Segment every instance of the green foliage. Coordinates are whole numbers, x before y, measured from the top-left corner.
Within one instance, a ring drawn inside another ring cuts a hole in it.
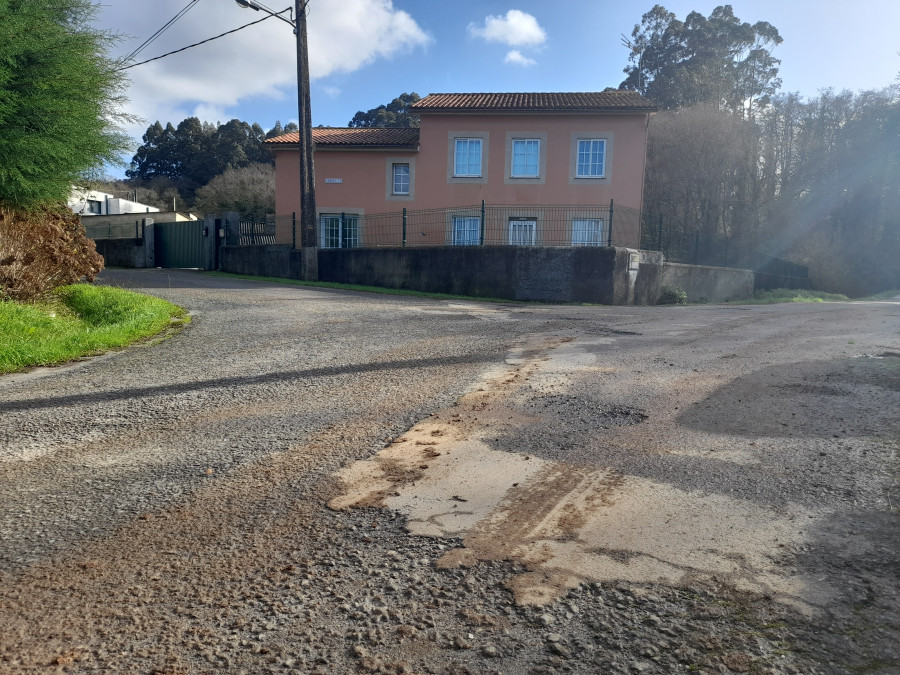
[[[215,177],[206,185],[197,190],[195,206],[197,211],[203,213],[221,213],[229,211],[237,211],[244,217],[261,222],[267,214],[275,212],[275,171],[271,165],[257,163],[238,168],[230,168],[220,175]]]
[[[57,207],[30,211],[14,210],[0,207],[0,299],[31,300],[41,297],[59,286],[70,284],[84,277],[91,281],[103,268],[103,259],[96,251],[94,242],[87,238],[79,217],[61,205]]]
[[[688,303],[688,299],[687,292],[679,286],[671,285],[665,285],[662,290],[661,296],[656,303],[660,305],[684,305]]]
[[[114,37],[91,26],[97,7],[91,0],[0,0],[0,204],[17,209],[35,209],[41,205],[64,201],[81,172],[106,162],[117,162],[118,153],[128,146],[116,123],[125,119],[120,112],[124,80],[107,54]]]
[[[419,94],[414,93],[404,93],[386,105],[382,105],[367,111],[358,111],[347,125],[352,128],[373,127],[390,127],[411,128],[419,126],[419,117],[410,113],[409,107],[420,99]]]
[[[742,301],[738,304],[770,304],[790,302],[823,302],[830,301],[835,302],[848,301],[848,296],[841,294],[836,294],[810,290],[798,289],[782,289],[755,291],[751,301]]]
[[[634,28],[631,39],[627,43],[631,50],[629,66],[625,68],[626,78],[619,87],[636,90],[655,101],[664,110],[709,103],[752,117],[755,107],[764,105],[780,86],[777,67],[780,61],[771,55],[771,49],[783,42],[778,32],[770,23],[760,21],[752,25],[736,18],[730,5],[717,6],[708,18],[697,12],[691,12],[683,22],[661,5],[655,5]]]
[[[161,299],[120,289],[82,284],[60,288],[47,302],[39,304],[23,304],[10,301],[0,302],[0,373],[12,372],[33,366],[59,363],[127,345],[139,339],[155,335],[171,326],[173,319],[185,317],[183,310]]]
[[[255,163],[274,163],[272,156],[261,144],[268,136],[258,123],[249,124],[234,118],[224,125],[203,124],[196,116],[181,121],[176,128],[169,122],[164,128],[159,121],[149,126],[126,174],[130,179],[149,180],[163,178],[179,183],[189,191],[206,184],[229,168],[239,168]]]

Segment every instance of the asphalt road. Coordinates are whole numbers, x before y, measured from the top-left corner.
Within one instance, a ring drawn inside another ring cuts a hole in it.
[[[899,572],[900,302],[624,308],[442,301],[247,282],[175,270],[106,270],[100,280],[157,294],[190,310],[191,326],[167,339],[66,366],[0,377],[0,672],[123,670],[135,672],[679,672],[897,672],[900,668]]]

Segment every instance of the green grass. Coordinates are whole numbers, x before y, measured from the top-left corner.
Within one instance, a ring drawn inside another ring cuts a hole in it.
[[[754,291],[753,299],[736,301],[727,304],[768,304],[798,302],[806,302],[849,301],[846,295],[799,289],[773,289],[769,290]]]
[[[861,299],[869,301],[888,300],[892,300],[896,297],[900,296],[900,289],[893,289],[880,292],[875,294]]]
[[[276,277],[255,276],[209,271],[203,273],[208,275],[246,280],[333,289],[340,290],[369,292],[382,294],[411,296],[438,299],[451,299],[508,304],[512,303],[521,304],[529,304],[529,301],[518,301],[500,298],[438,293],[352,284],[345,284],[333,282],[306,281]]]
[[[173,319],[182,325],[187,321],[184,310],[161,299],[121,289],[87,284],[76,284],[58,289],[44,302],[32,304],[17,303],[9,301],[0,302],[0,373],[14,372],[33,366],[55,364],[125,346],[143,338],[155,335],[174,325]]]

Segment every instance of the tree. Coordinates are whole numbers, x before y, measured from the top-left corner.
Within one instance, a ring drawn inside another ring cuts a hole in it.
[[[759,106],[765,105],[782,83],[777,76],[779,60],[772,56],[771,49],[783,42],[776,28],[767,22],[760,21],[753,25],[738,20],[730,5],[716,7],[708,18],[697,12],[691,12],[683,22],[661,5],[655,5],[632,30],[631,40],[624,40],[630,49],[629,64],[624,70],[627,76],[619,87],[635,90],[653,100],[664,110],[710,103],[752,119]]]
[[[412,93],[404,93],[386,105],[382,105],[365,112],[359,110],[347,125],[352,128],[375,127],[389,127],[412,128],[419,126],[419,117],[410,113],[409,107],[421,98],[414,92]]]
[[[80,173],[105,162],[117,162],[119,153],[127,147],[127,140],[117,125],[126,119],[119,109],[123,99],[124,79],[108,52],[115,37],[92,26],[97,7],[91,0],[0,0],[0,203],[11,208],[34,210],[41,206],[64,201]]]
[[[230,168],[220,175],[216,176],[206,185],[196,191],[196,209],[202,213],[219,213],[229,211],[236,211],[247,217],[261,222],[267,213],[273,213],[275,208],[275,171],[271,164],[255,163],[239,168]]]

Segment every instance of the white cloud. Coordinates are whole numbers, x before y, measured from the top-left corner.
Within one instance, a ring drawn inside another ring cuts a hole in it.
[[[504,63],[518,65],[524,67],[529,67],[537,64],[535,60],[525,56],[519,50],[511,50],[506,55]]]
[[[341,95],[342,89],[338,87],[334,86],[327,85],[322,87],[322,91],[326,95],[331,98],[336,98]]]
[[[203,122],[224,122],[234,116],[227,111],[241,101],[265,99],[282,100],[296,93],[296,41],[289,26],[274,18],[222,38],[127,71],[131,80],[128,111],[146,120],[127,129],[138,138],[150,121],[176,122],[195,113]],[[311,80],[354,71],[373,62],[427,46],[432,40],[408,13],[394,8],[391,0],[343,0],[339,3],[314,1],[307,21]],[[244,10],[230,1],[213,8],[200,3],[137,57],[138,61],[172,51],[261,18],[264,13]],[[123,41],[118,52],[127,54],[184,7],[184,0],[158,0],[150,4],[131,0],[105,0],[100,26],[135,37]]]
[[[513,47],[520,46],[537,46],[543,44],[546,40],[546,33],[533,15],[512,8],[505,16],[486,16],[483,27],[473,23],[469,24],[468,30],[471,35],[482,38],[489,42],[499,42]]]

